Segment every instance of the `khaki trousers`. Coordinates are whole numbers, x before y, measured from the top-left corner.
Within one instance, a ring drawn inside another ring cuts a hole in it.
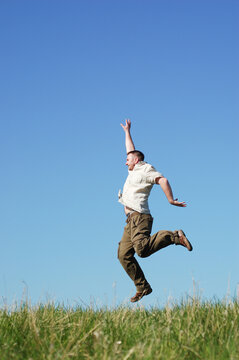
[[[167,231],[166,230],[160,231],[151,236],[150,236],[152,227],[153,219],[150,214],[142,214],[134,211],[127,219],[127,225],[125,226],[123,236],[119,244],[118,251],[118,259],[129,276],[134,282],[137,292],[141,292],[146,289],[150,288],[150,286],[146,279],[142,270],[134,256],[136,254],[141,258],[147,257],[159,250],[170,245],[174,244],[177,237],[177,232]]]

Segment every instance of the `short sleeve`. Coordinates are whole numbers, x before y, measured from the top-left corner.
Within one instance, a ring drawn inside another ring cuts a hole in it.
[[[163,176],[163,174],[159,172],[152,166],[150,166],[150,167],[147,171],[146,178],[147,182],[151,184],[155,184],[155,179],[158,178],[164,177]]]

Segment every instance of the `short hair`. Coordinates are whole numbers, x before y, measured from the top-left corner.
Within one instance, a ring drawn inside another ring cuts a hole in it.
[[[144,161],[144,155],[141,151],[137,150],[131,150],[133,151],[129,151],[127,154],[127,155],[132,154],[136,156],[139,160],[140,161]]]

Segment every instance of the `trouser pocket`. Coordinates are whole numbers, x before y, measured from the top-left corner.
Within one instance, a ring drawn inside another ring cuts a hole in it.
[[[120,248],[120,241],[118,244],[117,257],[119,260]]]
[[[131,233],[131,240],[133,244],[135,252],[136,252],[138,256],[142,257],[146,257],[147,255],[149,244],[150,239],[150,235],[152,227],[153,220],[150,214],[142,214],[134,217],[132,222]]]

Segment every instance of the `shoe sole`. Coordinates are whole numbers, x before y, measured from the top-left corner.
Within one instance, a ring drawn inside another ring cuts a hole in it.
[[[178,231],[179,235],[181,234],[182,239],[183,237],[184,246],[189,250],[187,251],[192,251],[193,249],[192,245],[191,244],[187,238],[185,234],[182,230],[180,230]]]
[[[130,298],[132,299],[130,300],[132,303],[137,302],[143,298],[141,297],[143,297],[152,293],[152,289],[146,289],[148,290],[143,290],[143,292],[142,292],[140,297],[137,298],[137,300],[134,300],[134,298]]]

